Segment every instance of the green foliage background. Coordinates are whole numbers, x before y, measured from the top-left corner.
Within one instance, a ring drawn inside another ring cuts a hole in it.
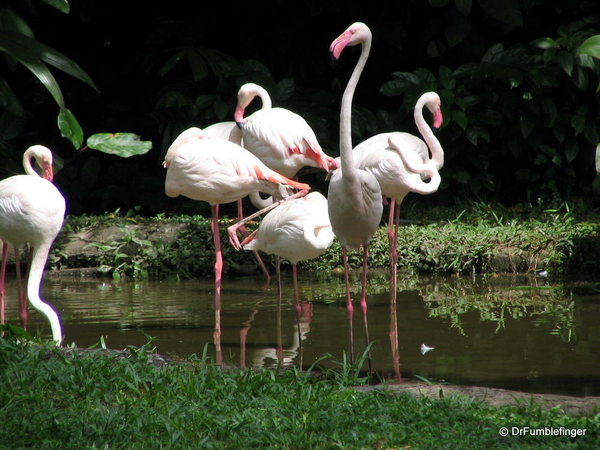
[[[127,1],[8,0],[0,13],[1,91],[13,93],[0,99],[0,156],[2,177],[19,172],[21,154],[30,144],[41,143],[54,149],[61,167],[55,180],[68,199],[71,214],[133,209],[147,215],[165,211],[207,214],[205,204],[165,197],[162,159],[170,142],[183,129],[232,119],[238,86],[252,80],[269,90],[275,105],[289,108],[303,115],[314,129],[327,154],[337,155],[339,104],[342,90],[358,55],[353,49],[332,69],[327,52],[329,43],[354,21],[363,21],[371,27],[374,38],[371,56],[355,97],[353,131],[355,144],[378,132],[405,131],[416,133],[411,111],[419,94],[432,89],[441,94],[445,123],[438,135],[446,154],[442,188],[434,195],[417,199],[434,205],[450,204],[461,198],[551,206],[578,199],[595,204],[596,154],[599,138],[600,23],[593,2],[552,0],[482,0],[376,1],[360,6],[336,2],[307,2],[300,4],[270,1],[237,5],[215,4],[198,12],[189,2]],[[7,52],[8,34],[25,33],[38,47],[75,65],[54,65],[41,56],[60,91],[50,89],[25,63],[15,64],[16,49]],[[126,159],[91,151],[83,144],[83,132],[103,140],[94,147],[104,151],[115,142],[113,133],[124,133],[125,147],[139,142],[127,133],[140,135],[146,155]],[[324,173],[306,173],[302,179],[325,191]]]

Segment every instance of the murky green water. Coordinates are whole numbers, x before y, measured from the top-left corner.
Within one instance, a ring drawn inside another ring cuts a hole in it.
[[[600,395],[600,295],[591,283],[562,286],[548,284],[545,279],[529,277],[496,277],[478,278],[399,276],[395,313],[386,274],[369,276],[368,319],[373,367],[381,377],[393,381],[400,371],[402,378],[423,377],[434,381],[444,380],[451,383],[508,388],[526,391],[580,395]],[[207,344],[210,355],[216,356],[214,341],[215,312],[212,280],[194,280],[178,282],[131,282],[113,283],[108,280],[45,278],[43,297],[56,308],[63,320],[65,343],[88,347],[98,343],[102,335],[108,347],[121,349],[129,345],[139,346],[148,341],[145,334],[156,338],[157,352],[181,355],[201,354]],[[226,279],[223,283],[220,343],[223,363],[248,367],[272,367],[278,360],[306,368],[325,354],[333,355],[321,365],[335,367],[350,351],[350,334],[342,277],[301,274],[300,287],[301,311],[299,319],[293,304],[292,277],[285,275],[283,296],[280,303],[275,281],[266,287],[260,277]],[[357,304],[353,319],[354,353],[360,357],[366,346],[362,314]],[[15,301],[16,289],[14,281],[9,281],[7,288],[8,307],[7,320],[18,325]],[[30,309],[29,331],[41,326],[47,334],[49,326],[43,317]],[[424,355],[419,351],[422,343],[435,348]]]

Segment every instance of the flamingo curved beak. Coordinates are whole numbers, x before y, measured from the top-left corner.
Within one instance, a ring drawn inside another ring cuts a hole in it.
[[[349,43],[353,34],[348,30],[347,30],[332,42],[329,49],[330,53],[334,59],[339,59],[342,52]]]
[[[52,165],[48,163],[44,163],[42,168],[43,174],[43,178],[49,181],[53,181],[53,170]]]
[[[439,109],[437,109],[434,115],[433,126],[435,128],[439,128],[442,126],[443,122],[443,117],[442,112],[440,107]]]

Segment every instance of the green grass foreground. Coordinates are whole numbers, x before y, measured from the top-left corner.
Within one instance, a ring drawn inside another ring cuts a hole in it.
[[[5,449],[203,449],[277,448],[282,449],[399,449],[600,448],[600,415],[570,416],[556,410],[545,412],[534,405],[494,408],[465,397],[433,399],[391,394],[383,389],[370,392],[359,392],[349,387],[360,382],[351,367],[342,364],[341,370],[324,377],[292,370],[282,372],[239,370],[226,371],[200,357],[183,362],[157,364],[147,347],[129,349],[123,354],[101,350],[58,349],[46,344],[21,343],[3,337],[0,342],[0,448]],[[499,436],[500,428],[525,427],[536,428],[586,429],[585,436]]]

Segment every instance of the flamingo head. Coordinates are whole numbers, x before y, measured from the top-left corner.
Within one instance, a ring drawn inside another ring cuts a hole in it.
[[[39,161],[37,162],[41,162],[42,172],[42,177],[47,180],[49,181],[53,181],[53,176],[52,157],[48,158],[43,158]]]
[[[270,97],[267,91],[260,86],[254,83],[246,83],[240,87],[237,96],[237,106],[234,115],[234,119],[240,129],[244,121],[244,113],[247,106],[252,102],[255,97],[259,96],[263,104],[262,109],[270,109],[272,105]]]
[[[328,170],[331,171],[338,169],[340,166],[340,164],[338,160],[334,158],[328,157],[327,160]]]
[[[355,22],[331,43],[329,50],[333,57],[333,58],[338,59],[346,46],[353,46],[368,41],[371,37],[371,31],[363,22]]]
[[[443,123],[443,117],[441,109],[441,100],[438,94],[434,92],[429,92],[423,95],[426,99],[425,105],[427,106],[428,110],[432,113],[433,117],[433,127],[437,129],[441,127]]]
[[[29,147],[24,154],[23,163],[27,173],[30,174],[36,174],[31,168],[30,159],[33,157],[42,170],[42,178],[43,178],[49,181],[53,181],[53,156],[51,150],[42,145],[34,145]],[[30,170],[26,170],[28,166]]]

